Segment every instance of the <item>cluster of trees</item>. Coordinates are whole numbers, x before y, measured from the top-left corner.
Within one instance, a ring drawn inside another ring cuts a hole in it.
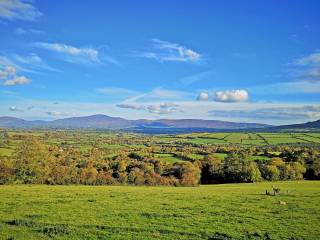
[[[105,156],[104,152],[97,149],[92,149],[90,153],[85,155],[75,149],[69,148],[63,149],[56,146],[48,146],[33,137],[23,141],[18,148],[17,153],[11,158],[4,157],[0,158],[0,184],[8,183],[45,184],[77,184],[98,185],[121,184],[148,185],[171,185],[178,186],[182,185],[189,186],[194,186],[199,184],[200,174],[200,170],[197,164],[189,162],[173,165],[167,164],[158,160],[151,160],[142,159],[139,155],[134,153],[119,155],[111,159]]]
[[[271,160],[253,160],[249,157],[261,149],[252,148],[242,149],[235,147],[198,147],[186,146],[182,147],[162,146],[152,146],[139,151],[120,151],[111,157],[109,152],[93,147],[89,153],[84,153],[74,148],[44,144],[40,138],[30,136],[21,140],[21,144],[17,147],[16,154],[11,157],[0,157],[0,184],[13,183],[68,184],[107,185],[117,184],[148,185],[195,186],[199,184],[242,182],[255,182],[264,180],[273,181],[280,180],[313,179],[320,179],[320,152],[315,149],[304,148],[300,149],[295,149],[288,147],[282,147],[280,155],[274,156],[266,150],[265,155],[270,154]],[[172,164],[156,159],[152,152],[173,152],[185,161]],[[219,159],[214,156],[215,152],[229,153],[225,159]],[[203,159],[196,159],[189,156],[195,152],[203,154]]]
[[[275,157],[268,161],[254,161],[250,160],[248,155],[244,152],[240,152],[238,153],[231,153],[223,161],[218,159],[207,156],[202,163],[202,167],[201,182],[206,184],[211,183],[220,183],[243,182],[256,182],[264,180],[270,181],[285,180],[299,180],[308,176],[306,175],[307,169],[304,163],[299,161],[293,161],[287,162],[279,157]],[[313,165],[309,168],[314,170],[315,175],[312,176],[313,179],[320,179],[319,166]],[[316,164],[320,164],[319,157]]]

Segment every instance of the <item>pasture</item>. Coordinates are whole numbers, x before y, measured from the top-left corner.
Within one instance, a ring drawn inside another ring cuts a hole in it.
[[[294,181],[290,182],[268,182],[249,184],[239,184],[207,185],[193,188],[187,187],[178,188],[168,187],[96,186],[57,186],[35,185],[9,185],[0,187],[0,239],[131,239],[278,239],[318,239],[320,224],[320,181]],[[278,186],[281,190],[282,194],[275,196],[265,195],[265,189],[271,190],[271,186]],[[279,205],[279,201],[287,203]]]

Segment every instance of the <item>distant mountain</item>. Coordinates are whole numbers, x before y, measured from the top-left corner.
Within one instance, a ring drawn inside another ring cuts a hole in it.
[[[0,117],[0,127],[10,128],[23,127],[28,127],[29,124],[28,121],[21,119],[13,117],[9,117],[5,116],[6,117]]]
[[[315,121],[304,123],[299,124],[285,125],[271,127],[265,129],[269,129],[275,131],[287,131],[285,130],[291,131],[289,130],[297,131],[301,131],[320,130],[320,120],[316,120],[318,121]]]
[[[25,121],[27,120],[11,117],[0,117],[0,127],[7,128],[50,128],[73,129],[79,129],[83,128],[92,129],[160,129],[203,129],[230,130],[245,129],[249,128],[252,129],[270,127],[268,125],[253,123],[240,123],[223,121],[213,120],[189,119],[169,119],[149,120],[145,119],[135,120],[128,120],[123,118],[107,116],[101,114],[82,117],[74,117],[61,119],[50,121]]]
[[[118,128],[120,129],[125,128],[133,126],[132,125],[131,121],[122,118],[106,116],[107,115],[97,114],[99,115],[94,115],[82,117],[76,117],[60,119],[51,121],[47,123],[47,126],[51,127],[60,128],[85,128],[106,129],[113,129]]]

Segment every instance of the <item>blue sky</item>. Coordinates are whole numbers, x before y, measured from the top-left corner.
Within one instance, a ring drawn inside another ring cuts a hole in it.
[[[59,3],[48,1],[0,0],[0,114],[28,119],[49,119],[96,114],[104,114],[132,119],[147,118],[195,118],[276,124],[295,123],[320,119],[320,2],[316,0],[270,1],[138,1],[80,1],[76,3],[70,0]]]

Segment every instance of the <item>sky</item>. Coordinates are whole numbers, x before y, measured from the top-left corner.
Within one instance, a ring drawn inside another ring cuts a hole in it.
[[[68,0],[61,2],[45,0],[0,0],[0,116],[11,116],[31,120],[40,119],[44,120],[100,114],[131,119],[157,119],[164,118],[177,119],[186,118],[265,123],[274,125],[306,122],[320,119],[320,0],[274,0],[262,1],[258,0],[190,1],[174,0],[170,1],[126,0],[103,1],[95,0],[72,1]]]

